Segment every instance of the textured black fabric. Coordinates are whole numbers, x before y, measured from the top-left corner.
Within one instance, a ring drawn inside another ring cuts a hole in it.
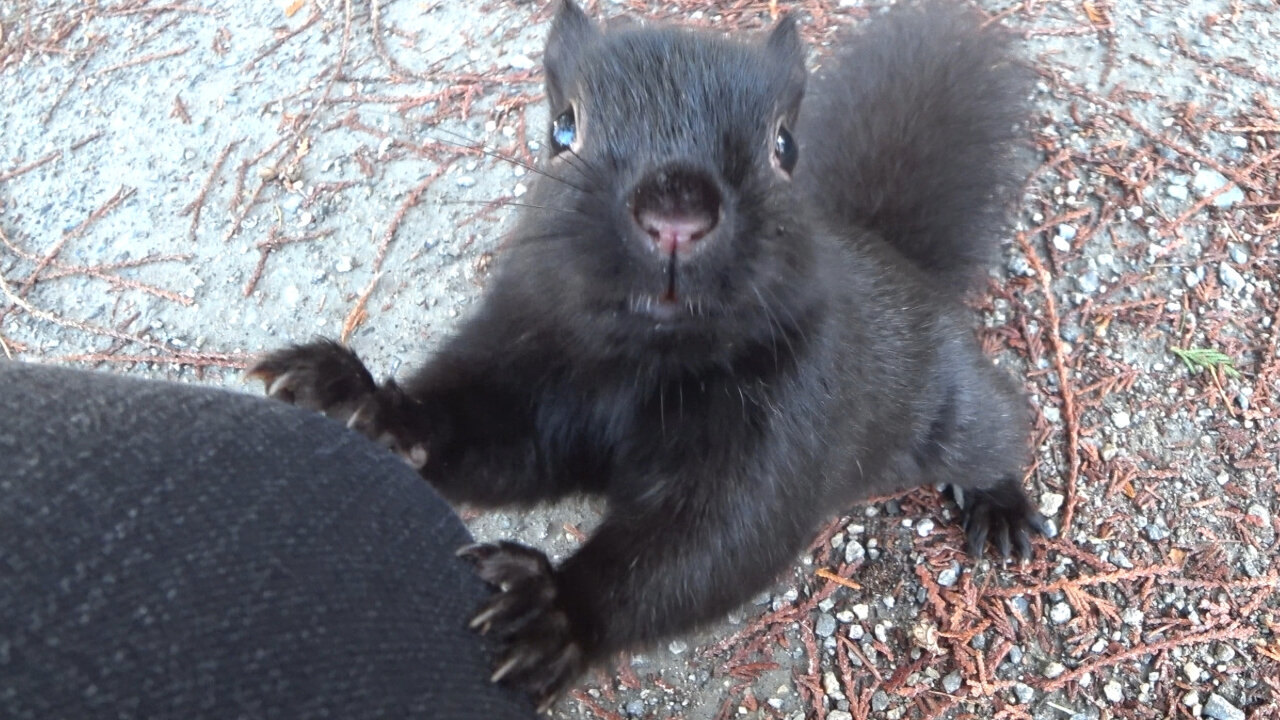
[[[471,539],[449,507],[400,460],[332,421],[281,403],[210,389],[0,361],[0,718],[531,718],[530,702],[487,683],[491,655],[464,623],[488,593],[453,551]]]

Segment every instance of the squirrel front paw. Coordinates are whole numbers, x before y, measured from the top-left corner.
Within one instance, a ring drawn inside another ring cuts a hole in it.
[[[410,438],[397,421],[399,413],[411,402],[393,381],[378,386],[371,374],[353,351],[332,340],[321,340],[275,351],[263,357],[248,370],[246,377],[263,380],[268,396],[301,407],[323,413],[397,453],[416,469],[423,468],[427,459],[427,448],[423,443]]]
[[[1050,535],[1049,528],[1044,517],[1034,508],[1016,478],[1006,477],[990,488],[967,488],[956,485],[947,485],[952,498],[960,508],[963,528],[965,533],[968,553],[975,558],[981,558],[989,538],[1005,561],[1009,560],[1015,548],[1021,559],[1030,559],[1032,555],[1031,539],[1033,534]]]
[[[474,562],[480,579],[497,588],[496,594],[471,618],[470,627],[482,633],[493,633],[508,644],[491,678],[493,682],[503,682],[523,688],[533,696],[540,712],[548,709],[561,693],[584,669],[586,656],[584,641],[578,635],[557,586],[555,572],[544,553],[516,543],[503,541],[495,544],[473,544],[459,549],[458,554]]]

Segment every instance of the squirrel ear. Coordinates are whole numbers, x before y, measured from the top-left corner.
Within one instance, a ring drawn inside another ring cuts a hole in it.
[[[770,33],[765,44],[765,50],[773,59],[772,67],[778,68],[784,90],[783,109],[788,112],[794,112],[803,95],[807,77],[805,65],[805,48],[801,39],[794,16],[784,15],[776,24]]]
[[[788,57],[801,54],[803,49],[796,22],[793,15],[784,14],[775,25],[771,31],[767,41],[767,46],[770,51],[781,57]]]
[[[561,0],[555,15],[545,48],[543,61],[545,70],[548,97],[554,107],[562,105],[565,100],[568,81],[572,75],[584,48],[592,44],[599,34],[598,28],[572,0]]]

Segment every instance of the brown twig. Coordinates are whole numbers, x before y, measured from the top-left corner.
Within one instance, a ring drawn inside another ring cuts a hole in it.
[[[188,233],[188,241],[194,241],[197,227],[206,197],[211,187],[229,155],[244,139],[238,139],[228,144],[218,156],[210,172],[195,198],[177,214],[181,217],[190,214],[192,218]]]
[[[93,40],[83,52],[84,56],[74,69],[71,77],[63,86],[50,106],[41,117],[41,123],[47,125],[67,94],[79,79],[96,49],[105,42],[105,38],[99,37]]]
[[[222,367],[232,369],[245,369],[254,356],[243,354],[209,353],[174,352],[170,351],[166,354],[152,356],[148,355],[125,355],[97,353],[74,354],[51,358],[48,362],[56,364],[77,363],[99,364],[103,363],[122,364],[138,364],[142,363],[182,365],[200,368],[209,367]]]
[[[180,93],[175,93],[173,104],[173,108],[170,113],[169,117],[178,119],[182,123],[188,125],[192,124],[192,119],[189,110],[184,102],[181,98]]]
[[[132,188],[122,185],[113,196],[96,209],[83,221],[64,235],[69,238],[79,238],[89,226],[116,208],[124,201],[136,194],[136,188]]]
[[[122,62],[97,71],[93,75],[99,77],[112,72],[134,66],[177,56],[186,53],[195,47],[193,44],[188,46],[172,48],[168,50],[153,53]]]
[[[9,300],[13,304],[31,316],[54,324],[118,340],[127,343],[135,343],[159,349],[168,349],[163,343],[140,336],[124,333],[114,329],[80,321],[64,318],[57,315],[34,307],[12,290],[4,278],[0,275],[0,290]]]
[[[281,34],[266,48],[242,67],[242,71],[247,72],[253,69],[256,64],[277,50],[292,38],[305,31],[319,21],[322,15],[318,7],[312,9],[311,14],[299,27]]]
[[[30,163],[18,167],[0,174],[0,182],[5,182],[28,172],[57,159],[62,156],[62,150],[56,150]]]
[[[858,583],[837,574],[826,568],[819,568],[814,572],[817,576],[837,584],[853,590],[862,590],[863,586]]]
[[[95,210],[83,221],[75,227],[64,233],[54,245],[39,261],[23,283],[20,292],[21,296],[26,296],[41,274],[54,260],[61,251],[68,240],[79,237],[93,223],[117,207],[126,199],[135,194],[136,189],[123,186],[101,206]]]
[[[1053,582],[1034,585],[987,589],[987,595],[996,597],[1009,598],[1022,595],[1043,594],[1059,592],[1069,587],[1080,587],[1165,576],[1182,570],[1182,565],[1171,564],[1122,570],[1091,576],[1075,578],[1063,578]]]
[[[435,79],[430,69],[426,72],[419,72],[405,66],[391,56],[385,46],[381,25],[381,0],[371,0],[370,13],[372,28],[371,36],[376,54],[382,59],[393,73],[406,78],[423,79]]]
[[[1230,628],[1215,628],[1196,633],[1190,633],[1158,643],[1140,643],[1134,647],[1112,655],[1107,655],[1082,664],[1076,668],[1046,683],[1041,689],[1047,692],[1053,692],[1079,680],[1084,675],[1097,672],[1133,659],[1166,651],[1186,645],[1202,644],[1232,639],[1238,640],[1250,637],[1254,632],[1252,628],[1238,627]]]
[[[378,272],[381,268],[397,230],[409,210],[418,204],[422,195],[430,185],[452,166],[462,155],[457,153],[441,162],[435,170],[410,191],[404,202],[400,206],[384,232],[377,251],[373,265],[374,272]]]
[[[85,275],[106,281],[114,286],[134,289],[187,306],[193,305],[194,300],[177,293],[134,280],[111,274],[109,270],[138,266],[155,262],[174,261],[184,261],[190,259],[189,255],[182,256],[153,256],[137,260],[98,266],[72,266],[54,260],[45,263],[50,271],[43,273],[43,277],[37,278],[37,282],[44,280],[53,280],[76,275]],[[13,243],[0,232],[0,242],[16,255],[25,260],[38,263],[45,262],[47,256],[40,256],[24,250]]]
[[[1062,402],[1061,415],[1064,422],[1064,432],[1066,437],[1068,469],[1066,482],[1063,521],[1059,533],[1065,536],[1071,526],[1076,502],[1076,488],[1080,466],[1079,443],[1079,424],[1076,414],[1074,393],[1061,338],[1060,319],[1050,276],[1030,242],[1030,235],[1026,232],[1018,232],[1015,237],[1037,277],[1046,306],[1046,320],[1049,326],[1048,332],[1055,370],[1058,376],[1059,392]]]
[[[355,305],[344,320],[339,340],[345,345],[354,331],[367,317],[366,306],[369,299],[382,276],[381,272],[375,272],[369,283],[359,296]]]
[[[333,229],[320,230],[295,237],[280,237],[278,226],[272,226],[267,239],[257,243],[260,255],[257,265],[243,291],[243,296],[248,297],[252,294],[264,271],[268,258],[272,252],[288,244],[311,241],[332,235],[334,231]]]
[[[102,11],[103,16],[107,17],[114,16],[124,16],[138,14],[157,14],[165,12],[180,12],[213,16],[220,15],[217,11],[198,6],[174,4],[150,5],[138,7],[129,7],[113,9]]]
[[[0,174],[0,182],[5,182],[58,159],[62,157],[64,151],[56,150],[30,163]],[[69,147],[72,151],[77,150],[89,143],[101,137],[103,133],[98,131],[74,143]]]

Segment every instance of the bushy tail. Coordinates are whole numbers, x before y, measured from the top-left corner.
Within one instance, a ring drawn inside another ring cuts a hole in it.
[[[950,4],[929,2],[902,6],[865,23],[816,73],[799,122],[803,176],[797,176],[829,221],[873,230],[946,286],[960,293],[969,287],[996,254],[1006,221],[1007,202],[1025,177],[1024,163],[1018,161],[1017,125],[1024,120],[1032,73],[1013,58],[1003,32],[983,26],[967,11]]]

